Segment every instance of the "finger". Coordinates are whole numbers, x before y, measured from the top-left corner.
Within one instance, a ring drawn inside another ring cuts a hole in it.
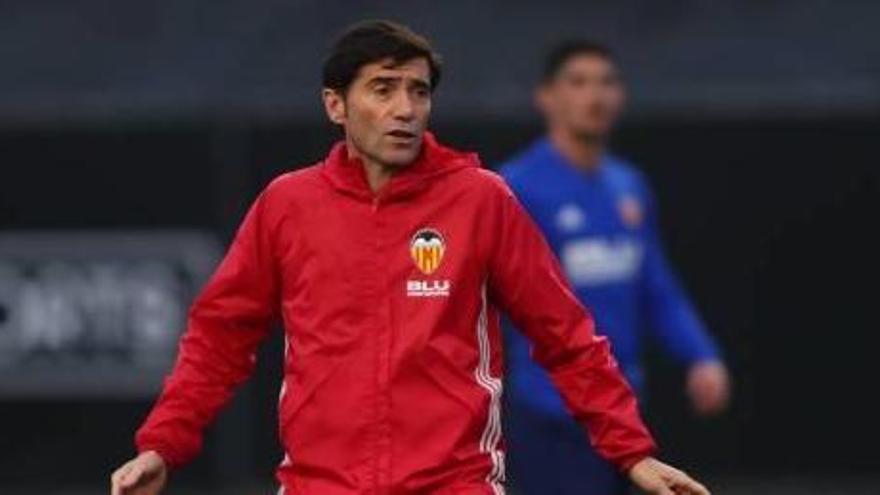
[[[127,473],[123,476],[121,480],[121,484],[122,488],[129,488],[136,485],[140,480],[142,476],[144,471],[142,465],[136,465]]]
[[[681,493],[687,495],[710,495],[706,487],[686,475],[680,477],[676,477],[672,484],[673,488],[675,488],[677,493]]]
[[[692,484],[691,493],[695,495],[710,495],[709,490],[703,485],[698,482],[691,480]]]
[[[647,493],[654,495],[675,495],[675,494],[667,483],[658,478],[651,482],[641,486]]]
[[[131,464],[126,464],[116,470],[111,476],[111,495],[121,495],[121,489],[120,484],[123,477],[127,474],[131,467]]]
[[[128,472],[131,467],[130,463],[127,463],[122,466],[118,468],[112,473],[111,478],[111,482],[118,482],[121,478],[124,475]]]

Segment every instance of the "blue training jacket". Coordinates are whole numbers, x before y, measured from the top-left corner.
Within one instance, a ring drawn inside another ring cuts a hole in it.
[[[583,171],[568,163],[545,137],[500,167],[500,171],[543,232],[560,261],[578,297],[591,311],[597,323],[598,332],[609,337],[613,351],[624,373],[637,392],[643,388],[641,356],[644,337],[650,335],[682,365],[719,358],[717,348],[677,280],[663,252],[658,232],[656,207],[649,186],[639,171],[625,161],[606,153],[594,171]],[[529,359],[529,342],[518,332],[506,331],[510,380],[509,398],[514,403],[526,404],[555,415],[566,415],[562,401],[543,370]]]

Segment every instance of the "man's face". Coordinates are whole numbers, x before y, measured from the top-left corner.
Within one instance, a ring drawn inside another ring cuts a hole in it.
[[[363,66],[345,94],[329,89],[324,89],[323,96],[326,111],[331,121],[344,127],[347,141],[364,157],[385,166],[400,167],[412,163],[419,153],[431,108],[430,66],[425,58],[417,58],[398,64],[388,59]]]
[[[563,127],[579,137],[597,139],[605,138],[612,128],[621,112],[625,101],[625,91],[616,68],[610,60],[597,55],[585,54],[572,57],[562,66],[555,78],[543,84],[537,91],[537,103],[551,127]]]

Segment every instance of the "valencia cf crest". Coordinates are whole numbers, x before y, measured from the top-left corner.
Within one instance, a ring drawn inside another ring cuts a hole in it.
[[[418,230],[412,238],[410,244],[410,252],[412,259],[421,272],[425,274],[431,274],[439,267],[445,252],[446,245],[442,235],[434,229],[428,228]]]
[[[633,229],[640,227],[644,219],[644,216],[641,204],[637,199],[631,196],[628,196],[621,199],[618,205],[620,216],[623,222],[628,228]]]

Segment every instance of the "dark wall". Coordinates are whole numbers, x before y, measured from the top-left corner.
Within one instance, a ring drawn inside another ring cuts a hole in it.
[[[99,0],[5,2],[0,24],[0,61],[0,124],[191,118],[319,118],[322,111],[315,98],[320,91],[317,68],[335,33],[354,20],[390,17],[432,37],[447,63],[438,113],[454,120],[488,115],[521,118],[529,111],[529,95],[548,45],[564,37],[594,36],[613,45],[631,82],[632,111],[642,115],[720,116],[866,114],[880,110],[880,40],[876,26],[880,4],[871,0],[826,1],[822,0],[729,1],[672,0],[667,2],[554,0],[543,1],[505,0],[422,2],[329,2],[317,0],[243,2],[234,0],[111,3]]]
[[[614,147],[643,166],[656,188],[668,251],[709,324],[723,345],[734,372],[737,394],[732,412],[712,421],[696,420],[686,409],[680,371],[652,351],[649,417],[670,458],[685,460],[696,468],[728,472],[815,470],[842,471],[880,469],[874,447],[880,439],[880,406],[870,398],[880,366],[876,357],[876,261],[880,182],[874,152],[880,129],[879,120],[799,121],[628,123],[618,133]],[[163,125],[81,129],[37,129],[0,133],[0,229],[205,227],[228,239],[248,202],[278,172],[319,159],[337,134],[325,125]],[[148,409],[148,402],[4,401],[0,413],[0,483],[40,478],[52,482],[102,482],[106,473],[131,452],[131,434]],[[277,338],[265,349],[257,377],[211,436],[204,456],[183,478],[229,474],[229,451],[236,451],[246,459],[237,471],[268,475],[279,458],[274,433],[280,350]],[[487,122],[464,126],[442,125],[436,129],[441,139],[481,152],[490,167],[530,140],[540,130],[534,126]],[[46,475],[45,465],[58,467]]]

